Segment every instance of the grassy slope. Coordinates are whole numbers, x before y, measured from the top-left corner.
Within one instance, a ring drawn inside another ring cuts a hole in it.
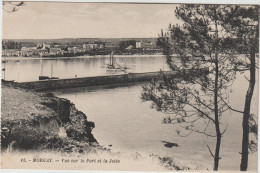
[[[186,170],[190,168],[176,166],[175,161],[171,158],[161,157],[154,155],[144,159],[142,156],[121,155],[120,153],[112,153],[109,149],[99,146],[92,134],[91,131],[94,126],[94,122],[89,122],[84,114],[76,109],[74,105],[69,100],[58,98],[49,93],[47,94],[41,94],[13,87],[2,83],[2,88],[1,123],[2,128],[7,127],[10,131],[1,136],[1,148],[4,155],[6,150],[27,151],[40,151],[44,156],[44,153],[53,153],[53,151],[63,153],[69,153],[72,157],[74,154],[83,156],[97,154],[105,154],[104,157],[114,158],[120,158],[125,162],[121,164],[122,170],[135,169],[136,165],[141,164],[146,161],[146,165],[151,165],[154,170]],[[127,163],[128,169],[124,168],[124,163]],[[86,164],[87,168],[85,169],[89,169],[89,165]],[[153,159],[156,160],[154,165]]]
[[[2,118],[3,121],[9,120],[20,121],[21,119],[25,120],[29,120],[35,117],[36,116],[48,116],[54,112],[48,108],[45,109],[43,105],[41,104],[42,98],[35,94],[31,92],[25,92],[25,91],[6,86],[7,85],[2,85],[2,102],[1,106]]]
[[[87,117],[81,112],[76,109],[74,105],[68,100],[55,97],[53,94],[42,94],[15,88],[6,84],[2,84],[1,127],[6,127],[10,131],[2,134],[1,138],[3,151],[10,146],[14,149],[22,150],[39,149],[47,149],[71,152],[75,151],[81,153],[85,151],[93,150],[93,146],[99,146],[91,132],[94,127],[94,123],[87,121]]]

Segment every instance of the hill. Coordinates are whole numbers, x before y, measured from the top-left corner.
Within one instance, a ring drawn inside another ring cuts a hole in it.
[[[55,43],[66,44],[74,42],[75,43],[96,42],[94,41],[111,42],[117,44],[121,41],[132,40],[142,41],[151,42],[156,42],[156,38],[62,38],[60,39],[3,39],[4,42],[8,41],[8,40],[16,42],[23,42],[21,43],[28,42],[37,44],[40,43]]]

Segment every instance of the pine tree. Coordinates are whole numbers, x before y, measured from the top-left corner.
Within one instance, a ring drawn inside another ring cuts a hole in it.
[[[159,45],[164,48],[164,52],[167,56],[167,62],[172,70],[193,69],[199,69],[205,67],[210,68],[210,75],[197,76],[184,74],[178,78],[163,74],[163,80],[153,82],[149,85],[143,87],[144,91],[142,95],[143,100],[152,100],[157,110],[173,115],[164,119],[164,123],[176,124],[184,128],[185,137],[194,132],[203,134],[212,137],[216,137],[215,153],[207,146],[214,160],[214,171],[218,170],[220,155],[221,139],[227,128],[227,124],[220,120],[227,110],[232,110],[237,111],[229,106],[228,101],[230,89],[229,89],[236,77],[236,70],[234,70],[234,64],[237,64],[234,45],[237,41],[235,35],[227,30],[226,25],[224,20],[229,12],[225,5],[181,5],[175,9],[176,17],[184,23],[182,26],[176,25],[170,25],[167,33],[162,32],[158,40]],[[214,133],[210,131],[210,127],[214,127]],[[178,131],[178,135],[182,135],[183,131]]]
[[[258,68],[256,62],[256,53],[259,53],[258,49],[259,43],[259,6],[244,6],[230,5],[225,8],[230,11],[224,18],[223,16],[223,20],[226,24],[225,27],[229,32],[233,34],[237,41],[235,45],[239,49],[246,55],[246,59],[238,64],[236,64],[236,68],[241,72],[249,71],[250,73],[248,81],[249,83],[248,89],[246,95],[243,114],[243,125],[242,123],[243,130],[241,159],[240,170],[242,171],[246,171],[248,166],[248,159],[249,149],[253,151],[257,149],[257,143],[253,140],[250,141],[249,137],[249,133],[254,133],[257,141],[257,124],[254,115],[250,113],[252,96],[253,96],[256,79],[256,68]]]

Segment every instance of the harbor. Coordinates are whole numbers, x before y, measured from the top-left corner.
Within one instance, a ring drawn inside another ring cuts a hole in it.
[[[86,77],[82,78],[60,79],[52,79],[30,82],[21,82],[19,83],[15,82],[14,85],[22,87],[22,88],[31,89],[38,91],[54,90],[58,89],[69,88],[81,87],[92,86],[104,85],[127,84],[135,82],[147,82],[152,80],[153,79],[158,79],[161,74],[162,76],[162,73],[173,76],[173,77],[177,77],[184,74],[191,75],[197,74],[198,75],[205,75],[209,73],[209,71],[206,67],[202,69],[191,70],[173,71],[167,71],[143,73],[131,73],[115,75],[106,76]]]
[[[116,2],[58,2],[2,1],[3,20],[1,68],[1,169],[30,169],[108,171],[150,171],[154,172],[175,171],[245,171],[256,172],[258,168],[258,160],[259,68],[259,5],[226,4],[148,3]]]
[[[138,151],[144,153],[141,155],[147,155],[151,154],[177,158],[179,165],[185,165],[193,169],[206,169],[210,167],[211,163],[205,161],[210,159],[206,146],[201,144],[208,142],[213,145],[215,140],[210,140],[199,135],[194,135],[190,138],[179,138],[172,133],[178,128],[160,124],[165,115],[150,108],[152,103],[143,103],[140,99],[142,90],[142,86],[148,83],[153,79],[159,78],[162,73],[175,77],[179,77],[184,73],[188,75],[200,74],[207,75],[209,71],[208,67],[194,70],[190,69],[179,71],[171,71],[165,63],[166,59],[162,56],[115,56],[117,62],[128,67],[127,71],[107,71],[106,66],[110,64],[110,56],[104,57],[85,57],[49,59],[22,59],[8,60],[3,64],[6,70],[2,72],[2,76],[7,79],[2,83],[5,84],[31,91],[35,91],[40,93],[51,92],[56,96],[60,98],[64,98],[75,104],[76,108],[86,114],[89,121],[94,121],[96,126],[93,130],[93,134],[97,140],[101,144],[110,148],[114,151],[125,151],[132,153]],[[236,136],[234,142],[224,141],[224,151],[233,155],[238,152],[238,148],[230,148],[233,144],[238,142],[240,138],[238,131],[241,125],[240,118],[233,122],[233,117],[239,114],[233,114],[225,118],[233,128],[228,131],[228,135]],[[238,75],[231,99],[235,100],[242,97],[246,89],[246,81],[242,75]],[[223,163],[223,169],[235,169],[238,159],[228,164],[229,157],[225,157],[226,164]],[[53,79],[39,80],[40,75],[51,77],[56,77],[59,79]],[[169,143],[176,143],[179,147],[165,147]],[[195,144],[197,147],[193,150],[186,150]],[[243,83],[243,92],[239,86],[238,83]],[[204,163],[196,162],[197,158],[206,162]],[[250,170],[254,170],[257,165],[251,165]],[[144,116],[138,120],[138,116],[140,112]],[[191,151],[194,157],[187,159]],[[105,133],[107,127],[111,129],[108,133]],[[254,154],[249,157],[253,159],[257,156]],[[155,153],[152,148],[159,148]],[[136,108],[134,110],[128,105],[132,105]],[[252,109],[255,113],[258,107]],[[233,107],[240,107],[236,103]],[[135,131],[139,128],[139,134]],[[255,103],[257,98],[253,97]],[[34,70],[34,74],[29,72]],[[103,105],[97,109],[98,105]],[[122,106],[118,107],[119,103]]]

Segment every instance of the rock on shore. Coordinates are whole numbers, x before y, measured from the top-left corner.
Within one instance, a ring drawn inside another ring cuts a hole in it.
[[[97,150],[98,144],[91,132],[95,126],[94,122],[88,121],[86,115],[75,108],[75,105],[68,100],[56,97],[51,93],[38,93],[26,90],[15,88],[9,84],[2,83],[1,123],[2,130],[1,141],[1,147],[4,152],[7,148],[11,148],[15,150],[42,150],[40,149],[54,150],[64,152],[73,152],[84,153]]]
[[[44,167],[41,161],[32,163],[45,169],[76,169],[76,165],[82,169],[95,170],[98,168],[105,170],[146,171],[187,170],[187,168],[178,166],[172,158],[166,157],[160,157],[157,155],[150,155],[135,153],[116,152],[99,145],[92,134],[92,130],[96,125],[92,122],[87,120],[87,116],[76,109],[75,105],[66,99],[56,97],[51,93],[39,93],[24,89],[16,88],[11,84],[2,82],[2,98],[1,109],[2,113],[1,120],[2,131],[1,135],[2,161],[2,168],[28,169],[28,165],[21,161],[21,158],[28,158],[43,159],[41,158],[60,159],[75,160],[80,158],[85,160],[90,159],[104,159],[108,160],[110,164],[87,164],[86,162],[79,164],[57,164],[56,162],[50,163]],[[33,164],[29,162],[30,166]]]

